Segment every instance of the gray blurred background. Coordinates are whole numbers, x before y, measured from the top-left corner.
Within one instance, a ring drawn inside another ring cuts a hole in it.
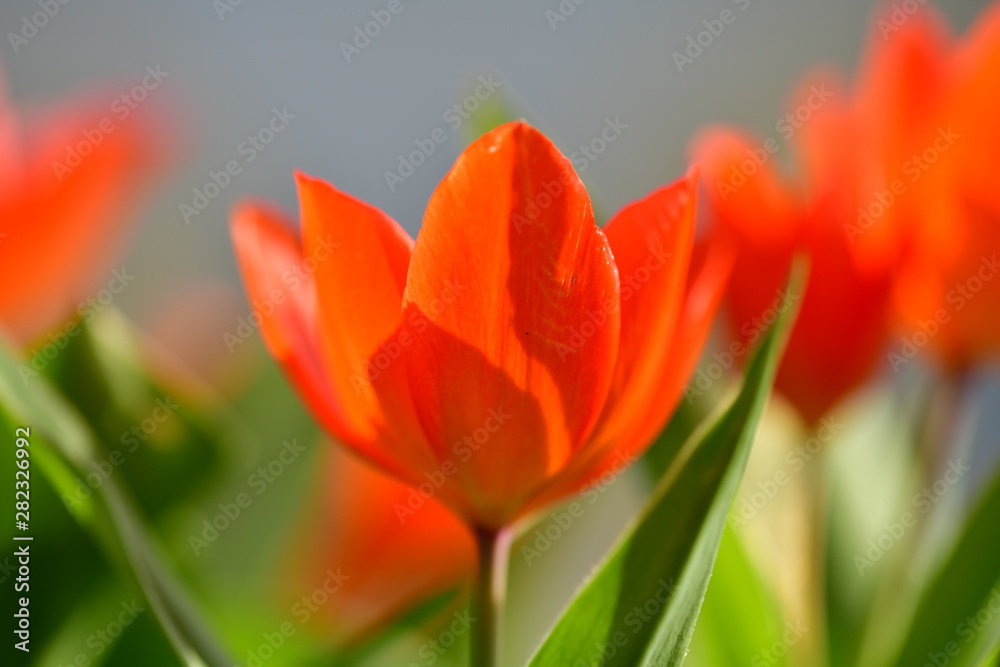
[[[3,0],[0,11],[4,40],[0,55],[14,102],[36,104],[107,89],[108,102],[140,81],[148,65],[170,73],[148,100],[170,105],[181,121],[176,140],[180,161],[145,207],[127,265],[138,273],[135,285],[123,293],[117,305],[144,321],[160,296],[214,277],[239,287],[227,232],[227,211],[234,200],[250,193],[275,200],[293,214],[296,210],[292,170],[304,169],[386,210],[412,233],[418,229],[427,198],[466,142],[463,126],[453,132],[443,113],[474,90],[479,75],[503,82],[499,90],[568,154],[598,135],[607,117],[619,117],[629,128],[582,174],[596,199],[609,211],[680,175],[686,167],[686,140],[705,122],[734,121],[771,134],[791,84],[810,65],[832,65],[853,71],[873,8],[869,1],[733,0],[650,2],[562,1],[576,10],[557,24],[546,11],[559,12],[559,0],[502,2],[444,2],[400,0],[401,11],[348,63],[342,49],[389,0],[347,2],[236,0],[70,0],[16,52],[8,33],[22,31],[24,18],[40,11],[38,0]],[[243,171],[187,225],[178,208],[233,158]],[[383,174],[439,127],[449,138],[392,192]],[[672,56],[726,8],[736,17],[703,53],[679,72]],[[240,144],[266,126],[276,107],[296,116],[251,163]],[[943,8],[955,27],[962,30],[985,4],[982,0],[949,1]]]

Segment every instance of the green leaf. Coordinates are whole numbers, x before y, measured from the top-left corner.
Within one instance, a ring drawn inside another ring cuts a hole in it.
[[[76,332],[54,360],[48,362],[39,375],[60,392],[89,425],[100,454],[106,460],[116,451],[128,464],[116,466],[116,473],[132,491],[139,508],[154,521],[178,505],[189,502],[194,494],[204,491],[223,463],[223,445],[233,436],[242,444],[246,442],[245,433],[229,435],[231,419],[227,419],[225,402],[204,385],[196,392],[177,394],[178,382],[170,389],[161,372],[156,372],[150,362],[151,354],[143,349],[142,335],[129,319],[111,305],[90,323],[79,323]]]
[[[833,667],[861,665],[883,665],[890,661],[906,623],[912,600],[901,601],[900,594],[910,590],[914,578],[911,567],[920,559],[920,535],[925,517],[918,517],[916,526],[906,532],[893,547],[875,560],[868,559],[871,548],[869,540],[875,540],[906,511],[917,513],[912,500],[924,482],[913,454],[915,447],[912,433],[905,427],[929,410],[925,388],[912,379],[902,392],[890,385],[868,393],[864,402],[837,417],[848,422],[834,445],[823,451],[826,511],[824,600],[829,664]]]
[[[895,664],[901,667],[924,664],[930,656],[944,654],[950,667],[975,664],[986,648],[983,644],[993,640],[1000,630],[1000,531],[997,527],[1000,514],[1000,472],[994,478],[969,516],[951,552],[939,568],[920,598],[904,643]]]
[[[167,637],[185,665],[229,667],[231,663],[224,652],[207,632],[183,593],[160,564],[142,523],[115,477],[109,475],[89,499],[68,509],[120,567],[127,578],[138,584]],[[31,429],[31,455],[38,468],[64,497],[72,495],[77,479],[85,477],[100,451],[92,433],[78,413],[41,376],[27,378],[5,342],[0,341],[0,410],[6,414],[6,420]]]
[[[1000,667],[1000,644],[993,649],[990,655],[980,662],[979,667]]]
[[[668,424],[645,453],[642,458],[642,462],[648,473],[651,485],[655,485],[663,476],[677,456],[682,446],[709,415],[710,410],[697,401],[691,402],[685,398],[680,401]]]
[[[769,664],[778,667],[788,664],[788,651],[772,651],[773,647],[783,645],[785,629],[792,631],[790,637],[796,638],[803,629],[795,623],[783,621],[779,604],[769,587],[747,553],[740,537],[731,527],[727,526],[721,542],[713,573],[691,643],[691,655],[696,664],[719,665]]]
[[[772,385],[786,333],[793,318],[789,308],[763,338],[747,368],[741,392],[717,421],[695,433],[682,449],[658,485],[644,511],[578,593],[529,663],[533,667],[555,667],[595,665],[623,667],[677,665],[683,660],[710,577],[729,508],[742,477],[757,424]]]
[[[32,649],[38,653],[35,664],[46,665],[62,665],[73,664],[81,653],[85,653],[90,667],[101,667],[113,652],[105,650],[95,656],[93,646],[87,644],[88,639],[94,643],[95,627],[107,619],[114,619],[122,609],[122,605],[132,599],[133,594],[117,580],[105,577],[102,581],[92,583],[94,590],[76,600],[71,612],[62,622],[58,631],[39,649]]]
[[[417,603],[409,609],[402,612],[387,626],[379,630],[374,636],[362,639],[360,643],[338,649],[336,654],[327,655],[320,663],[326,667],[360,667],[364,665],[377,664],[374,660],[383,659],[387,648],[399,642],[400,638],[410,636],[416,631],[443,619],[451,620],[453,612],[465,607],[465,602],[460,600],[456,605],[456,591],[448,591]]]

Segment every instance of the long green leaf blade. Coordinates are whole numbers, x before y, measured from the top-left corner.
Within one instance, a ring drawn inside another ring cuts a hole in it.
[[[756,426],[770,391],[786,333],[793,317],[791,308],[767,331],[747,368],[741,393],[717,421],[692,436],[658,485],[640,518],[626,533],[579,592],[531,660],[530,667],[676,665],[683,661],[713,566],[729,508],[743,474]]]
[[[121,566],[127,577],[139,585],[168,638],[186,666],[228,667],[231,663],[225,652],[204,629],[204,625],[194,614],[185,596],[159,563],[141,521],[114,478],[108,477],[94,495],[100,499],[100,521],[88,514],[74,515],[108,553],[113,562]],[[66,484],[77,477],[85,476],[98,451],[91,432],[84,421],[42,377],[36,377],[27,383],[21,381],[18,366],[7,345],[0,341],[0,405],[11,420],[31,427],[33,444],[37,449],[41,470],[61,493],[72,492]]]
[[[952,550],[921,597],[896,664],[900,667],[923,664],[931,659],[946,660],[949,665],[976,664],[978,644],[989,641],[1000,629],[1000,531],[997,526],[1000,515],[1000,472],[998,472],[971,513]]]

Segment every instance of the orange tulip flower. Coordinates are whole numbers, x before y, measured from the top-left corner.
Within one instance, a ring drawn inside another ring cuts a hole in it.
[[[320,536],[308,546],[306,573],[292,609],[300,619],[317,618],[316,632],[338,644],[357,642],[412,606],[435,595],[459,588],[473,571],[476,563],[475,543],[469,530],[446,508],[431,499],[420,513],[402,522],[396,507],[407,502],[410,488],[352,456],[334,449],[324,477],[325,502],[316,528],[309,533]],[[325,587],[335,591],[309,605],[312,591]]]
[[[155,153],[153,138],[138,109],[123,120],[106,107],[101,109],[91,105],[65,109],[36,124],[18,116],[4,104],[2,83],[0,79],[0,278],[5,286],[0,293],[0,327],[16,341],[26,345],[71,317],[99,285],[120,242],[130,203],[135,201],[137,191],[151,170]]]
[[[431,197],[416,243],[387,215],[319,180],[298,174],[303,240],[267,205],[240,205],[233,214],[233,243],[266,343],[321,423],[338,439],[371,462],[418,489],[421,497],[437,496],[473,525],[491,530],[505,526],[539,502],[569,494],[608,465],[615,453],[638,453],[653,439],[671,412],[704,341],[728,267],[723,253],[713,252],[694,277],[689,278],[696,185],[693,175],[626,207],[602,230],[596,226],[587,192],[569,162],[547,138],[522,121],[501,126],[468,147]]]
[[[893,276],[900,252],[899,237],[886,228],[863,225],[865,211],[885,186],[871,157],[866,126],[857,109],[840,88],[827,79],[815,77],[807,81],[794,98],[788,114],[776,123],[776,135],[759,142],[731,128],[707,128],[693,143],[694,161],[702,167],[707,194],[707,216],[716,234],[734,239],[739,250],[728,293],[728,315],[735,346],[756,338],[792,297],[781,292],[794,256],[800,252],[810,258],[809,279],[776,381],[776,388],[793,403],[808,422],[817,422],[835,402],[867,379],[880,362],[888,332]],[[775,167],[781,147],[777,135],[792,141],[800,169],[798,177],[786,178]]]
[[[886,343],[895,342],[886,359],[895,371],[924,345],[935,350],[950,370],[961,371],[977,359],[1000,351],[1000,280],[993,280],[1000,269],[990,249],[1000,247],[1000,199],[996,198],[991,165],[1000,149],[1000,93],[1000,5],[995,5],[980,18],[966,39],[951,45],[947,27],[931,5],[905,17],[888,6],[876,16],[856,89],[848,94],[827,82],[829,101],[808,98],[825,84],[804,85],[788,116],[775,127],[797,148],[801,178],[784,180],[775,173],[772,157],[780,149],[776,137],[758,144],[730,129],[706,130],[693,146],[711,192],[707,209],[719,232],[737,237],[740,250],[730,290],[729,310],[737,335],[755,331],[752,320],[769,307],[793,252],[805,251],[813,262],[804,302],[776,384],[811,421],[819,418],[836,400],[864,381],[881,361]],[[893,324],[902,338],[888,338]],[[902,318],[891,318],[893,304]]]
[[[950,371],[959,373],[981,359],[1000,354],[1000,266],[994,251],[1000,247],[1000,198],[996,194],[994,165],[1000,149],[1000,88],[1000,4],[995,4],[976,21],[965,38],[953,41],[946,23],[930,6],[882,39],[881,32],[873,34],[865,92],[881,151],[880,160],[890,178],[904,185],[905,192],[887,213],[882,224],[895,227],[909,239],[907,258],[897,292],[902,321],[901,338],[892,361],[894,369],[924,347],[933,350]]]

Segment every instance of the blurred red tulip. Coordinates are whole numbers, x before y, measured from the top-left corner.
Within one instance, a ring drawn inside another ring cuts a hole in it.
[[[903,335],[887,357],[895,371],[925,346],[936,350],[950,370],[961,370],[980,357],[1000,351],[1000,281],[992,280],[1000,270],[993,252],[1000,244],[1000,199],[995,194],[992,164],[1000,149],[1000,91],[1000,5],[995,5],[978,20],[967,39],[951,45],[946,24],[929,4],[910,16],[893,16],[890,6],[878,13],[856,87],[850,94],[823,78],[809,78],[776,128],[797,150],[799,177],[785,180],[776,173],[777,138],[758,143],[728,128],[707,129],[694,143],[695,161],[702,165],[710,195],[706,210],[718,233],[735,238],[740,249],[729,293],[730,320],[736,336],[745,339],[773,302],[793,253],[805,252],[812,260],[808,289],[776,385],[812,422],[868,377],[879,363],[893,327]]]
[[[337,579],[338,588],[321,607],[315,630],[338,645],[358,641],[412,606],[436,594],[458,589],[473,571],[476,563],[475,543],[472,534],[452,513],[431,498],[421,512],[412,517],[400,516],[398,507],[405,506],[413,490],[349,454],[333,449],[324,479],[325,502],[317,524],[309,533],[318,536],[311,542],[302,584],[306,590],[322,586],[327,580]]]
[[[6,287],[0,292],[0,326],[18,342],[26,345],[87,308],[84,300],[93,294],[102,279],[109,280],[110,262],[121,244],[130,209],[152,169],[158,153],[145,110],[133,110],[124,117],[93,105],[62,108],[41,122],[19,117],[6,105],[0,79],[0,278]]]
[[[841,89],[826,79],[815,78],[802,87],[786,118],[793,121],[775,126],[793,143],[800,172],[797,178],[784,178],[775,166],[780,145],[774,136],[760,143],[730,128],[710,128],[699,135],[693,144],[694,161],[702,167],[708,192],[706,214],[717,235],[735,239],[738,251],[727,297],[729,321],[736,344],[743,345],[757,337],[792,297],[781,292],[795,254],[803,253],[810,258],[809,277],[798,316],[775,385],[810,423],[819,420],[837,400],[866,380],[880,361],[888,331],[893,273],[898,262],[899,242],[883,229],[854,228],[853,224],[883,183],[870,159],[863,123]]]
[[[996,253],[1000,245],[1000,199],[997,195],[995,162],[1000,149],[1000,4],[994,4],[974,23],[966,37],[954,41],[944,20],[929,6],[883,39],[880,31],[872,34],[863,98],[870,103],[865,113],[872,118],[887,177],[907,190],[887,212],[882,224],[896,227],[908,239],[908,253],[896,295],[902,318],[902,346],[911,354],[925,346],[934,351],[949,370],[959,372],[985,357],[997,358],[1000,348],[1000,267]]]
[[[538,502],[570,493],[603,468],[616,453],[638,453],[654,438],[672,411],[705,338],[729,264],[715,252],[694,277],[687,276],[694,232],[695,178],[690,176],[624,208],[602,231],[595,225],[588,194],[569,162],[547,138],[520,121],[496,128],[469,147],[433,194],[416,243],[386,214],[314,178],[298,175],[304,244],[276,212],[263,205],[243,204],[233,214],[234,242],[246,285],[267,343],[319,420],[336,437],[370,461],[430,495],[435,494],[471,523],[489,529],[506,525]]]

